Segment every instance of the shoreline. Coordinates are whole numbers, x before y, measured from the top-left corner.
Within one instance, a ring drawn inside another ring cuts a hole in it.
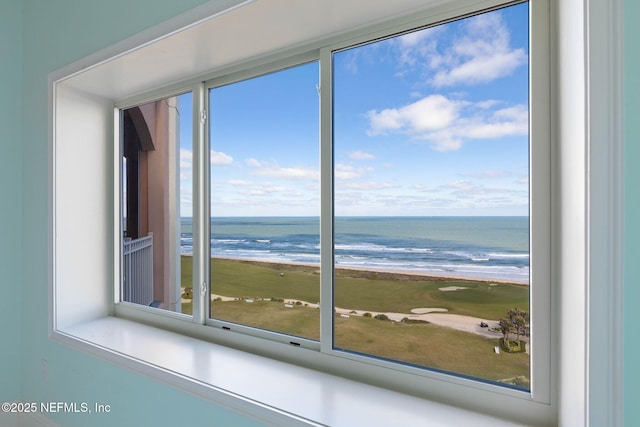
[[[513,279],[509,279],[491,278],[475,276],[468,276],[457,274],[436,273],[408,270],[382,269],[345,266],[335,266],[335,270],[365,272],[378,273],[392,275],[403,275],[415,277],[420,277],[427,281],[432,280],[458,280],[476,282],[503,284],[510,284],[520,286],[529,286],[530,282]],[[272,265],[272,266],[283,265],[289,265],[313,268],[320,268],[319,264],[313,264],[290,262],[281,262],[248,258],[231,258],[227,257],[211,256],[211,259],[215,259],[231,261]],[[181,256],[193,257],[193,254],[181,254]]]

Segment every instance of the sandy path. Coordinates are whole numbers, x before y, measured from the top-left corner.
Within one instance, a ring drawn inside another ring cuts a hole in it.
[[[447,310],[442,308],[420,308],[412,310],[414,313],[375,312],[369,311],[372,316],[383,314],[393,321],[399,322],[406,318],[413,320],[423,320],[437,325],[446,327],[483,336],[489,338],[499,338],[503,335],[499,332],[495,332],[488,330],[498,326],[499,322],[475,317],[446,313]],[[336,308],[336,312],[342,315],[356,315],[361,316],[366,312],[362,310],[352,310]],[[481,321],[486,323],[490,326],[486,328],[480,327]]]

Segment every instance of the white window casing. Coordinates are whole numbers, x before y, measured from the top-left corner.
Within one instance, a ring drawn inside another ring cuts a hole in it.
[[[325,10],[291,28],[243,49],[245,41],[229,42],[230,47],[217,46],[215,40],[242,27],[237,20],[243,20],[258,33],[262,27],[255,13],[269,11],[268,2],[212,1],[151,30],[50,75],[51,117],[50,241],[51,247],[51,337],[58,341],[155,378],[255,418],[281,425],[347,424],[349,409],[370,413],[372,426],[385,420],[374,418],[383,410],[361,400],[365,396],[387,398],[406,410],[407,420],[418,420],[430,413],[438,420],[477,420],[476,425],[498,425],[497,418],[530,425],[587,424],[589,417],[601,416],[596,403],[588,414],[588,390],[609,379],[597,377],[590,383],[586,380],[588,323],[599,326],[586,309],[589,272],[598,270],[601,260],[592,259],[588,271],[586,258],[591,246],[608,236],[585,237],[590,212],[601,208],[589,205],[612,189],[606,185],[589,193],[585,144],[600,147],[597,140],[586,138],[598,129],[585,129],[585,112],[589,107],[583,49],[568,37],[589,33],[589,41],[610,30],[606,23],[587,27],[574,16],[587,16],[581,1],[530,0],[531,38],[529,59],[531,76],[530,185],[532,233],[532,388],[530,393],[458,377],[412,368],[390,366],[335,354],[329,334],[307,348],[293,348],[273,340],[274,333],[255,337],[229,333],[207,324],[208,262],[208,239],[196,240],[196,236],[209,236],[209,212],[203,201],[209,193],[208,127],[201,115],[206,107],[207,88],[320,58],[321,128],[321,277],[330,280],[333,269],[331,244],[324,244],[332,235],[331,51],[343,47],[503,5],[499,0],[430,2],[407,0],[394,5],[384,1],[362,2],[366,12],[345,7],[339,20]],[[194,180],[194,308],[192,317],[119,302],[120,174],[117,115],[118,110],[186,90],[193,92]],[[294,406],[295,388],[277,395],[267,388],[245,387],[217,370],[243,370],[257,373],[261,367],[267,376],[290,370],[282,384],[306,383],[316,403]],[[145,77],[144,61],[152,57],[173,65],[184,54],[200,49],[207,34],[221,53],[196,60],[191,68],[157,67]],[[302,5],[284,2],[273,7],[269,17],[284,15]],[[331,329],[332,304],[322,304],[321,329]],[[165,348],[181,352],[181,360],[198,360],[182,367]],[[332,301],[331,285],[321,285],[321,301]],[[364,394],[350,397],[328,389],[340,387]],[[615,160],[598,171],[606,178],[618,164]],[[618,303],[614,299],[597,316],[609,316]],[[617,129],[614,117],[601,127]],[[614,93],[609,102],[615,106],[620,101]],[[592,46],[598,54],[610,47]],[[620,325],[614,321],[605,323],[613,329]],[[78,254],[77,247],[93,248]],[[616,22],[615,12],[605,22]],[[596,96],[595,84],[588,93]]]

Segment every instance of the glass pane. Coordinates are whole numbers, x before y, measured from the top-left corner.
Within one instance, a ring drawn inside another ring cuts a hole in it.
[[[191,265],[189,241],[190,237],[191,195],[191,154],[192,150],[191,127],[191,93],[167,98],[121,111],[122,129],[122,164],[123,258],[121,300],[177,312],[190,312]]]
[[[319,339],[319,196],[318,97],[316,87],[318,83],[318,64],[314,62],[210,90],[211,130],[211,318],[312,339]]]
[[[347,50],[334,54],[335,294],[335,348],[529,389],[529,228],[528,4],[518,5]]]

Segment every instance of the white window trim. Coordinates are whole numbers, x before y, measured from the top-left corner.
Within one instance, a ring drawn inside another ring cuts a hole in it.
[[[620,155],[622,144],[620,116],[622,96],[620,88],[621,52],[621,1],[611,2],[609,6],[585,4],[580,0],[552,3],[554,52],[557,59],[554,82],[558,100],[554,116],[562,118],[552,125],[557,146],[554,150],[559,159],[554,172],[558,190],[554,199],[558,211],[553,248],[557,250],[554,257],[560,260],[554,268],[554,277],[559,285],[553,296],[559,302],[552,312],[552,322],[560,322],[560,333],[554,340],[558,347],[558,365],[551,365],[551,374],[559,380],[552,389],[551,408],[542,418],[531,413],[535,408],[525,409],[525,415],[535,424],[555,423],[586,424],[603,415],[615,425],[620,423],[618,407],[622,399],[620,359],[622,272],[620,262],[609,263],[595,256],[598,244],[603,243],[615,253],[621,254],[621,226],[613,226],[612,234],[605,236],[597,232],[603,223],[621,224],[621,169]],[[143,34],[50,75],[51,140],[50,219],[51,274],[50,299],[51,304],[50,333],[52,338],[184,388],[198,379],[196,374],[168,373],[170,367],[148,361],[135,353],[140,350],[126,345],[119,347],[107,337],[96,335],[89,326],[117,321],[123,333],[141,328],[152,335],[156,329],[109,317],[119,308],[113,306],[113,270],[106,266],[86,292],[89,307],[82,309],[71,308],[65,291],[87,280],[82,273],[71,271],[67,266],[64,230],[68,212],[59,209],[59,204],[71,200],[64,190],[65,177],[58,173],[69,136],[64,121],[70,115],[81,114],[80,106],[90,104],[98,107],[96,111],[110,108],[108,100],[65,87],[64,82],[91,64],[99,64],[192,23],[201,21],[204,16],[202,8],[189,15],[183,15]],[[112,138],[112,122],[90,111],[83,114],[95,127],[84,129],[98,141]],[[605,99],[608,113],[598,121],[595,104],[591,102],[603,86],[613,89]],[[242,397],[236,396],[233,404],[206,394],[213,401],[248,413],[261,405],[257,402],[241,403]],[[609,346],[597,345],[594,329],[603,322],[615,345]],[[163,327],[183,334],[183,321],[166,318]],[[115,258],[119,250],[107,245],[95,258]],[[614,296],[604,306],[595,304],[596,298],[612,288]],[[598,390],[614,391],[613,396],[599,401],[590,394]],[[596,286],[601,278],[600,273],[611,279],[610,287]],[[598,185],[587,179],[587,171],[598,173]],[[130,317],[145,321],[145,312],[138,310]],[[267,356],[277,353],[271,344],[265,344]],[[105,154],[95,147],[90,153],[97,159]],[[460,404],[453,398],[449,399],[445,396],[426,396]],[[603,154],[610,160],[603,163],[593,156]],[[98,237],[108,241],[108,234],[99,229]],[[97,173],[113,178],[107,169],[100,169]],[[482,412],[482,402],[468,408]],[[192,341],[175,334],[176,342]],[[230,338],[225,344],[242,347]],[[452,409],[447,413],[452,416],[463,411]],[[576,16],[599,18],[581,21]],[[606,375],[594,375],[597,369]],[[572,242],[570,249],[562,242]],[[577,310],[569,301],[578,303]],[[612,139],[602,138],[602,132]]]
[[[341,365],[347,360],[366,364],[374,372],[354,377],[381,383],[389,387],[404,390],[407,380],[393,379],[400,372],[423,378],[424,383],[418,382],[412,392],[424,395],[426,389],[434,389],[429,380],[445,381],[475,390],[482,390],[546,405],[550,404],[550,318],[539,314],[532,312],[532,342],[531,360],[535,362],[531,393],[464,377],[426,369],[334,349],[330,334],[322,334],[320,345],[315,341],[213,319],[205,319],[205,324],[247,334],[246,343],[243,336],[236,337],[241,346],[263,354],[262,342],[258,340],[251,341],[249,335],[288,344],[294,341],[308,349],[319,349],[324,354],[332,357],[317,358],[324,370],[332,369],[328,365]],[[532,289],[531,307],[550,307],[549,231],[550,227],[549,136],[548,94],[539,88],[548,87],[548,32],[545,28],[548,12],[544,2],[539,0],[532,7],[531,20],[537,23],[535,44],[541,48],[530,52],[530,63],[537,63],[537,69],[531,71],[531,107],[530,115],[533,126],[531,133],[531,197],[536,200],[531,204],[532,240]],[[332,53],[340,50],[426,25],[458,18],[459,10],[452,10],[433,17],[415,17],[382,29],[364,29],[330,44],[321,41],[308,47],[308,51],[289,57],[288,50],[250,62],[238,71],[222,69],[214,73],[204,86],[207,90],[241,81],[320,59],[323,83],[321,94],[321,108],[332,105],[332,88],[327,82],[331,79]],[[333,190],[332,109],[324,109],[320,120],[323,156],[321,160],[321,177],[325,177],[321,193],[323,210],[333,212]],[[322,266],[322,301],[332,301],[333,215],[321,216]],[[155,324],[158,316],[185,317],[179,314],[140,307],[134,304],[118,303],[114,309],[117,315],[127,318],[136,310],[144,310],[146,323]],[[201,265],[198,257],[196,269],[207,276],[194,275],[194,306],[201,307],[206,296],[205,285],[209,280],[206,265]],[[120,108],[174,95],[182,91],[177,87],[171,87],[171,93],[158,90],[133,98],[128,98],[125,105],[115,104]],[[321,304],[322,330],[333,331],[333,304]],[[216,341],[221,339],[220,330],[194,330],[185,333],[204,339]],[[199,210],[194,220],[194,228],[205,229],[209,215]],[[293,357],[299,364],[307,362],[292,355],[289,348],[282,348],[278,352],[282,358]],[[194,200],[208,200],[210,194],[194,191]],[[198,105],[194,100],[194,111],[209,110],[207,102]],[[197,250],[208,260],[207,248],[196,243]],[[197,176],[197,182],[206,183],[208,175],[203,167],[203,175]],[[201,311],[191,320],[198,325],[203,325]],[[194,152],[194,162],[208,165],[208,160],[197,157]],[[207,141],[194,141],[194,146],[209,146]],[[350,368],[344,375],[355,372]],[[202,149],[201,153],[206,155],[207,149]],[[384,382],[378,380],[386,375]],[[118,230],[116,236],[123,236]]]

